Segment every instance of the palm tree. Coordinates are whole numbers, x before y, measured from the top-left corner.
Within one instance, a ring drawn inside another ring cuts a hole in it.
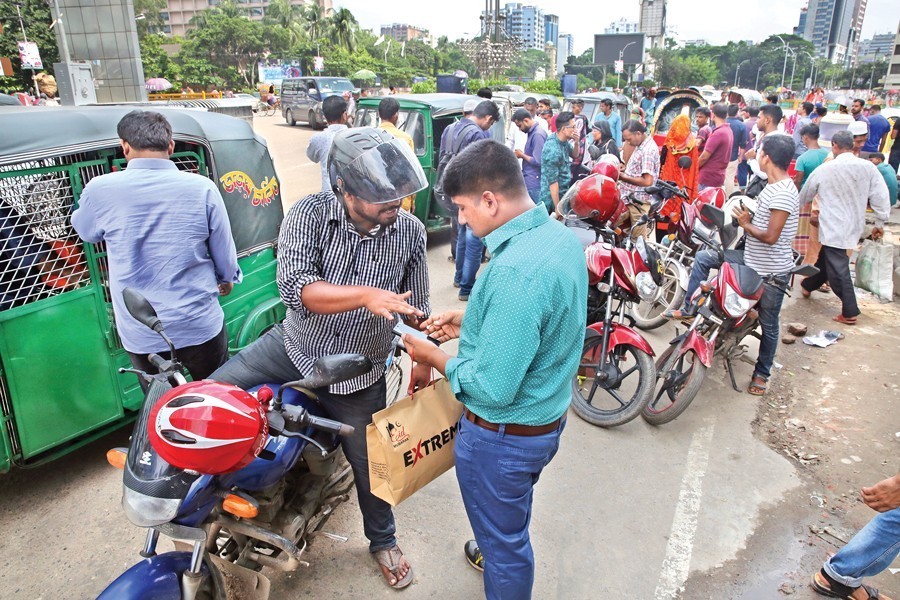
[[[359,26],[353,14],[347,8],[341,8],[333,14],[330,20],[331,24],[331,32],[337,44],[346,48],[348,51],[353,52],[356,47],[356,36]]]
[[[292,45],[302,38],[304,34],[302,25],[303,15],[302,6],[293,4],[291,0],[272,0],[266,13],[266,16],[271,18],[275,24],[285,28],[290,33],[290,41]]]
[[[327,18],[324,10],[317,0],[307,5],[302,8],[302,15],[307,27],[307,32],[309,36],[313,41],[317,41],[323,34],[327,24]]]

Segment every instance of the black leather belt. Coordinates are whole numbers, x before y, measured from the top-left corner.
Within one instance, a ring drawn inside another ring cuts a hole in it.
[[[534,426],[518,424],[497,424],[486,420],[478,416],[466,409],[465,414],[467,419],[474,424],[490,431],[499,432],[501,427],[504,427],[505,433],[510,435],[521,436],[535,436],[547,434],[557,430],[560,424],[565,418],[564,416],[546,425]]]

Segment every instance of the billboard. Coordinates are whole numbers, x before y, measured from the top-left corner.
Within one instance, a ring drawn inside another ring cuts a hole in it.
[[[268,83],[280,87],[282,80],[289,77],[299,77],[303,75],[298,60],[289,61],[270,61],[261,61],[258,63],[259,83]]]
[[[39,52],[37,44],[33,42],[25,42],[21,41],[17,43],[21,61],[21,67],[25,69],[39,70],[44,68],[42,62]]]
[[[594,63],[600,65],[614,65],[616,61],[620,59],[620,53],[624,48],[624,54],[622,58],[625,64],[640,64],[644,62],[645,36],[642,32],[631,34],[598,34],[594,36]]]

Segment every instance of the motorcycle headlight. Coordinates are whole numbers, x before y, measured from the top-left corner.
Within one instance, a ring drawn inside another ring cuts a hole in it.
[[[651,302],[656,300],[659,289],[650,272],[641,272],[636,275],[635,282],[639,298],[644,301]]]
[[[726,313],[732,318],[737,319],[741,317],[749,311],[755,303],[755,301],[744,298],[730,286],[726,284],[724,298],[723,307]]]
[[[159,498],[142,494],[131,489],[126,486],[123,490],[122,505],[127,518],[135,525],[139,527],[150,527],[167,523],[176,517],[182,500],[176,499]]]

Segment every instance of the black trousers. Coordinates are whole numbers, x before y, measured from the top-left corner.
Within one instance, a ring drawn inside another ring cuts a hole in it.
[[[846,318],[854,318],[860,314],[849,268],[849,257],[846,250],[822,245],[818,259],[815,265],[819,270],[818,274],[807,278],[802,281],[801,285],[806,291],[811,292],[819,288],[827,281],[833,292],[842,300],[842,316]]]
[[[456,250],[458,238],[459,223],[457,217],[451,217],[451,222],[450,226],[451,230],[450,241],[451,256],[455,259],[456,255]]]
[[[178,359],[186,368],[194,381],[205,379],[228,360],[228,342],[226,329],[224,323],[221,331],[213,338],[201,344],[176,349],[176,355]],[[148,360],[148,354],[137,354],[128,352],[132,365],[136,368],[151,374],[156,373],[156,369]],[[158,352],[162,358],[170,359],[170,352]],[[146,390],[145,384],[141,381],[142,386]]]

